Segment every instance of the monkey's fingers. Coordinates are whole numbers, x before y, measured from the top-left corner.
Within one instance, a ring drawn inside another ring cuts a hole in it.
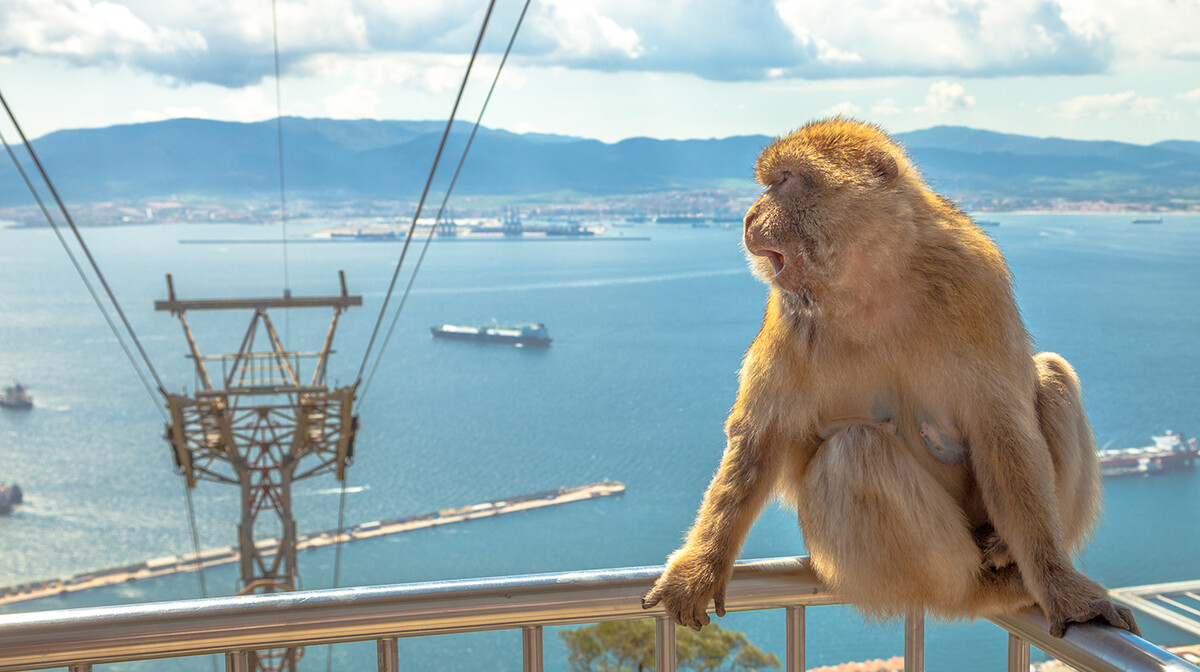
[[[1119,615],[1124,622],[1124,626],[1117,627],[1124,627],[1136,636],[1141,636],[1141,631],[1132,612],[1129,608],[1118,605],[1114,605]]]
[[[660,602],[662,598],[662,590],[660,586],[656,585],[646,594],[642,598],[642,607],[644,610],[652,608]]]
[[[726,615],[725,602],[725,588],[723,585],[718,591],[714,598],[714,602],[715,612],[718,617],[723,617]]]
[[[1088,620],[1104,622],[1112,626],[1128,630],[1136,635],[1140,633],[1131,613],[1127,610],[1106,599],[1101,599],[1093,602],[1089,605],[1094,616]],[[1125,613],[1122,613],[1123,608]]]

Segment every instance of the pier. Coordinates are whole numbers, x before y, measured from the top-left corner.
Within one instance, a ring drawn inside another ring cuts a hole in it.
[[[515,243],[596,242],[644,242],[652,240],[649,236],[604,235],[600,236],[505,236],[488,234],[471,236],[436,237],[431,240],[440,243],[478,243],[495,242],[508,244]],[[286,244],[340,244],[363,243],[404,243],[405,237],[379,239],[361,238],[289,238]],[[282,239],[179,239],[178,244],[195,245],[252,245],[256,244],[273,245],[282,244]]]
[[[558,488],[423,514],[368,522],[340,530],[334,529],[300,535],[297,540],[296,550],[310,550],[347,542],[378,537],[461,522],[622,494],[625,490],[624,484],[610,480],[581,486]],[[0,588],[0,605],[32,600],[213,567],[238,562],[238,548],[230,546],[203,551],[198,555],[167,556],[140,563],[93,571],[65,578],[47,580]],[[278,540],[267,540],[256,545],[260,556],[274,555],[279,545]]]

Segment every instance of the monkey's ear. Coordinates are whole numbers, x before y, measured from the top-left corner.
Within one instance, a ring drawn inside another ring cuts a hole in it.
[[[880,179],[885,185],[889,185],[893,183],[898,176],[899,168],[897,163],[893,156],[886,152],[875,152],[870,158],[870,163],[874,175]]]

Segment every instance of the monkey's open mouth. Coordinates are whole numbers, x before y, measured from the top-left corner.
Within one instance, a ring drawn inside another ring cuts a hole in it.
[[[777,252],[768,250],[764,250],[763,253],[770,261],[777,276],[781,273],[785,266],[785,261],[783,255]]]

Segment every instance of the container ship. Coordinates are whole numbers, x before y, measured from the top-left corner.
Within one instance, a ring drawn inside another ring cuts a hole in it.
[[[1200,459],[1200,449],[1195,438],[1185,440],[1183,436],[1168,429],[1162,436],[1153,436],[1154,445],[1144,447],[1102,450],[1099,453],[1102,475],[1106,476],[1153,473],[1174,470],[1194,466]]]
[[[431,327],[432,338],[524,347],[543,348],[548,347],[552,341],[544,324],[528,324],[508,326],[467,326],[444,324],[445,325]]]

